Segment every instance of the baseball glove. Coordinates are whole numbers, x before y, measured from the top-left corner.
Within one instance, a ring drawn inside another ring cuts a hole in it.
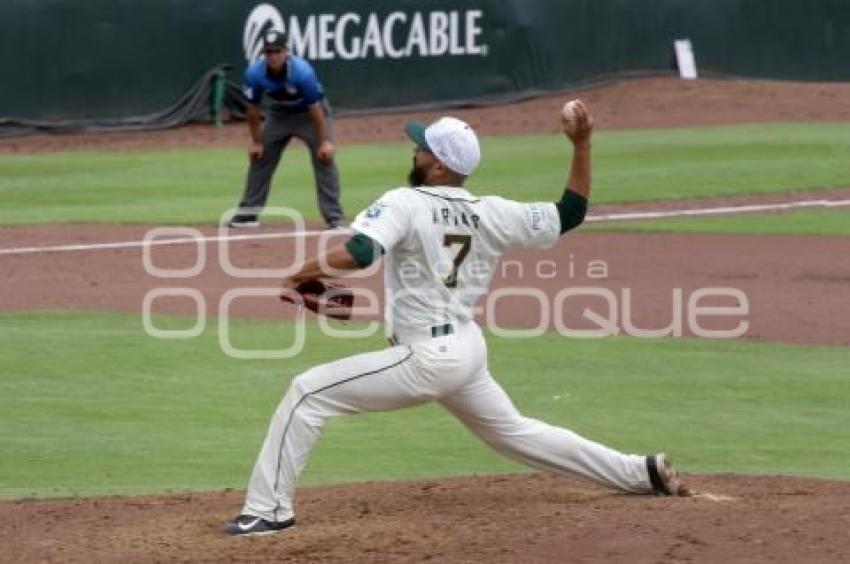
[[[344,285],[315,279],[302,282],[293,289],[300,296],[300,300],[296,299],[289,293],[285,293],[280,296],[281,301],[303,306],[316,313],[331,318],[341,320],[347,320],[351,318],[354,299],[354,295],[350,288]]]

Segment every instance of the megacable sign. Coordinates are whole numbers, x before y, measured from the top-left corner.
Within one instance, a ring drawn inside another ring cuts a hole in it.
[[[250,61],[258,59],[262,50],[262,35],[272,29],[288,32],[290,47],[294,54],[311,60],[358,60],[372,58],[402,59],[413,57],[469,56],[486,56],[489,50],[482,37],[482,21],[484,14],[481,9],[442,11],[418,11],[411,13],[396,11],[380,16],[375,13],[348,12],[340,14],[326,13],[284,17],[276,7],[270,4],[260,4],[253,9],[246,20],[243,37],[245,57]]]

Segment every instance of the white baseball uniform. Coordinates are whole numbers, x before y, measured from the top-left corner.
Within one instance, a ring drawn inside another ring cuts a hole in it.
[[[511,246],[550,248],[560,235],[560,219],[554,203],[520,203],[497,197],[477,198],[463,188],[421,187],[390,190],[356,218],[351,228],[379,242],[385,250],[386,320],[393,347],[355,356],[310,369],[295,378],[274,415],[250,481],[243,513],[272,521],[285,521],[293,516],[293,498],[296,481],[327,417],[361,412],[395,410],[435,399],[487,444],[504,455],[535,468],[573,476],[582,476],[621,490],[643,493],[652,491],[644,456],[624,454],[583,438],[573,432],[522,416],[488,370],[486,345],[480,329],[473,320],[472,309],[476,299],[485,293],[502,253]]]

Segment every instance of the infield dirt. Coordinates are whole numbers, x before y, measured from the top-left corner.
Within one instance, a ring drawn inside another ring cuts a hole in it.
[[[669,327],[678,311],[684,336],[694,336],[694,329],[733,330],[743,321],[749,323],[741,338],[764,341],[835,345],[850,345],[850,333],[846,322],[850,311],[844,290],[850,282],[850,264],[835,257],[850,256],[850,238],[682,234],[575,233],[547,251],[509,251],[490,285],[506,294],[497,300],[481,300],[478,320],[503,327],[558,329],[561,321],[565,329],[598,330],[601,324],[589,321],[584,314],[585,307],[614,321],[623,334],[637,334],[623,324],[627,309],[633,328],[654,329]],[[0,255],[0,282],[7,291],[0,294],[0,311],[54,309],[86,309],[140,312],[146,293],[156,288],[175,285],[175,281],[152,276],[145,270],[141,248]],[[0,228],[5,247],[142,240],[149,226],[70,225]],[[206,267],[198,276],[179,280],[179,286],[195,288],[203,295],[208,316],[215,318],[224,293],[237,288],[277,288],[277,278],[236,278],[225,273],[219,261],[219,242],[206,244]],[[290,265],[295,254],[292,238],[229,242],[231,262],[239,268],[272,269]],[[747,315],[702,316],[696,327],[688,323],[689,301],[697,290],[706,288],[725,288],[742,292],[744,301],[731,297],[702,298],[699,306],[734,307],[744,303]],[[242,298],[233,302],[229,314],[235,317],[281,318],[294,315],[297,309],[268,303],[269,299]],[[198,253],[194,244],[152,247],[151,262],[159,268],[183,269],[196,263]],[[158,298],[151,307],[155,313],[195,315],[195,301],[184,298]],[[371,291],[383,303],[382,274],[378,273],[367,278],[346,280],[351,286]],[[584,291],[557,306],[556,295],[566,287],[611,291],[613,302]],[[545,301],[522,296],[526,289],[545,293]],[[319,240],[314,236],[305,241],[308,254],[315,249]],[[281,228],[265,227],[250,234],[277,233]],[[217,228],[200,229],[205,236],[218,236]],[[344,235],[331,235],[327,245],[343,240]],[[356,305],[363,308],[371,303],[360,297]],[[382,319],[378,313],[361,319]]]

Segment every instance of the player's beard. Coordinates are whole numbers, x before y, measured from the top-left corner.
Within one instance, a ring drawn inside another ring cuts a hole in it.
[[[408,178],[409,186],[413,187],[417,187],[422,186],[425,182],[427,175],[427,169],[423,166],[417,166],[415,162],[409,173]]]

